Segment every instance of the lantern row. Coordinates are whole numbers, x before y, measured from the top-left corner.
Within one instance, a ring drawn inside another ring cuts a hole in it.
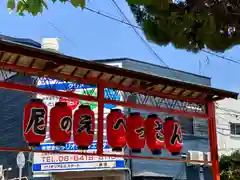
[[[107,127],[107,141],[110,147],[115,151],[121,151],[127,145],[130,150],[135,153],[140,153],[146,144],[149,150],[154,154],[161,154],[162,149],[166,148],[172,155],[176,155],[180,153],[183,146],[180,123],[172,117],[167,117],[164,122],[155,114],[148,115],[145,121],[139,112],[130,113],[128,117],[125,116],[120,109],[112,109],[110,113],[108,114],[106,119]],[[50,109],[49,134],[51,139],[56,146],[63,146],[71,140],[72,134],[74,142],[78,147],[80,149],[86,150],[92,143],[94,139],[95,120],[94,113],[88,105],[81,105],[73,114],[71,109],[66,102],[57,102],[54,107]],[[47,121],[48,107],[44,104],[42,99],[32,99],[29,103],[25,105],[24,112],[24,140],[31,146],[38,146],[44,141],[46,136]]]

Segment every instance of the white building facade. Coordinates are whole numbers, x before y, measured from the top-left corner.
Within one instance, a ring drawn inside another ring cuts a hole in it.
[[[219,155],[226,154],[230,154],[235,150],[240,150],[240,98],[237,100],[229,99],[225,99],[221,101],[219,101],[216,105],[216,111],[217,129],[218,141]]]

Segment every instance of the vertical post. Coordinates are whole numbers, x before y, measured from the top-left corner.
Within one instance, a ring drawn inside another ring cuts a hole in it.
[[[133,170],[132,158],[127,159],[129,160],[129,166],[130,176],[130,180],[134,179],[133,178],[133,174],[132,176]],[[128,152],[130,156],[132,155],[132,151],[129,149],[128,148]],[[131,108],[128,108],[127,113],[128,111],[128,116],[131,112]]]
[[[130,180],[134,179],[133,178],[133,165],[132,158],[127,159],[129,160],[129,164],[130,176]],[[127,101],[129,102],[133,102],[136,103],[137,99],[136,100],[136,95],[131,95],[129,96]],[[131,108],[129,108],[127,109],[128,115],[131,113]],[[132,155],[132,152],[129,148],[128,151],[129,155]]]
[[[22,178],[22,168],[19,168],[19,180],[23,179]]]
[[[220,180],[220,176],[219,161],[218,150],[217,139],[216,124],[215,109],[215,105],[213,101],[209,102],[208,102],[207,106],[208,116],[208,130],[209,134],[210,148],[211,156],[212,166],[212,170],[213,180]]]
[[[98,97],[97,95],[98,101],[98,122],[97,139],[97,154],[99,155],[103,154],[103,141],[104,125],[104,84],[100,82],[97,86],[97,93]]]
[[[7,169],[6,176],[5,180],[8,180],[8,177],[9,173],[8,175],[9,171]]]

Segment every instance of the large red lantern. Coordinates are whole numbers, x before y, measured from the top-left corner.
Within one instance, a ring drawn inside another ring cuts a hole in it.
[[[164,137],[163,130],[163,121],[155,114],[153,114],[148,116],[144,123],[145,133],[145,137],[146,143],[148,147],[148,148],[154,155],[161,154],[161,150],[165,147]]]
[[[45,139],[46,134],[47,118],[47,106],[44,104],[42,99],[32,99],[29,103],[25,105],[24,112],[24,123],[23,127],[24,133],[24,138],[26,142],[27,142],[29,146],[39,146]]]
[[[106,121],[107,119],[107,140],[109,145],[113,150],[114,151],[122,151],[122,148],[125,147],[126,143],[126,122],[124,114],[122,113],[120,109],[111,109],[111,111],[107,116]]]
[[[88,149],[88,145],[89,147],[92,143],[94,139],[94,135],[95,121],[94,113],[88,105],[82,105],[80,106],[79,106],[78,110],[76,110],[74,114],[73,125],[73,136],[74,142],[78,147],[80,149]]]
[[[55,143],[55,145],[65,146],[66,143],[70,141],[71,137],[72,129],[72,111],[70,107],[68,107],[66,102],[57,102],[54,107],[50,110],[50,124],[49,122],[50,130],[50,136],[51,140]]]
[[[144,132],[144,118],[140,116],[140,113],[138,112],[133,112],[135,113],[130,113],[129,117],[126,119],[127,137],[127,144],[129,148],[134,153],[140,153],[141,151],[141,149],[143,149],[145,145]]]
[[[179,155],[181,151],[183,146],[182,135],[180,123],[173,117],[167,117],[166,119],[165,117],[164,129],[164,133],[166,148],[172,155]]]

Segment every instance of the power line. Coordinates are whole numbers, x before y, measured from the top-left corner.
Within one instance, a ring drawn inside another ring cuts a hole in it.
[[[126,16],[119,6],[118,5],[115,0],[110,0],[115,7],[121,15],[127,22],[132,28],[138,37],[142,42],[149,50],[155,57],[156,55],[156,58],[162,62],[165,66],[169,68],[169,67],[165,62],[152,48],[144,39],[136,29],[135,26],[132,25],[130,21]]]
[[[165,66],[169,68],[169,67],[163,60],[151,47],[143,38],[136,30],[135,28],[140,29],[141,29],[141,27],[133,25],[132,25],[128,19],[124,14],[119,7],[117,8],[119,8],[122,15],[128,22],[123,21],[125,20],[120,20],[116,18],[106,14],[103,14],[102,12],[86,7],[83,9],[89,10],[87,11],[93,12],[100,15],[115,21],[131,26],[140,39],[148,48]],[[62,33],[59,28],[56,27],[53,23],[48,20],[46,21],[55,29],[60,33],[62,34]],[[70,42],[70,43],[76,47],[76,45],[72,40],[65,36],[63,37]]]
[[[64,38],[68,41],[76,48],[77,46],[74,42],[62,33],[61,30],[50,21],[48,20],[46,20],[51,26],[61,34],[62,34]]]
[[[145,45],[146,43],[147,45],[147,46],[152,53],[167,67],[169,68],[168,66],[159,56],[151,47],[142,37],[136,30],[137,29],[143,29],[139,26],[138,26],[131,24],[129,20],[128,21],[128,22],[119,19],[109,15],[105,14],[102,12],[98,10],[95,10],[91,8],[87,7],[84,8],[84,9],[102,16],[115,21],[132,27],[140,36],[141,41],[143,41]],[[200,50],[203,52],[210,55],[215,56],[224,60],[227,61],[238,64],[240,64],[240,60],[236,60],[211,52],[207,50]],[[59,32],[61,33],[61,31],[52,23],[48,20],[48,23]],[[76,49],[76,44],[71,40],[65,36],[64,36],[66,40],[68,40]]]
[[[222,107],[216,107],[216,109],[222,110],[226,112],[228,112],[229,115],[238,115],[239,117],[240,111],[234,110],[235,109],[230,109]]]
[[[98,10],[93,9],[88,7],[85,7],[84,9],[102,16],[115,21],[121,23],[135,28],[138,29],[142,30],[143,29],[139,26],[134,25],[129,22],[127,22],[123,20],[121,20],[112,16],[105,14],[102,12]],[[238,64],[240,64],[240,60],[235,60],[231,58],[230,58],[220,55],[217,54],[206,50],[200,50],[203,52],[207,54],[209,54],[225,60],[231,62]],[[53,24],[49,21],[47,22],[58,31],[60,32],[58,28]],[[65,36],[65,37],[69,42],[75,46],[76,46],[75,43]]]
[[[216,114],[221,115],[235,116],[236,117],[240,116],[240,114],[234,113],[236,112],[224,113],[220,112],[216,112]]]
[[[141,30],[142,28],[139,26],[134,25],[127,22],[123,20],[121,20],[112,16],[105,14],[102,12],[98,10],[95,10],[91,8],[87,7],[83,8],[89,11],[97,14],[110,19],[121,23],[125,24],[129,26],[132,26],[136,28]]]
[[[143,29],[139,26],[134,25],[130,23],[130,22],[131,21],[127,22],[123,20],[121,20],[112,16],[113,15],[107,15],[107,14],[100,11],[101,10],[97,10],[87,7],[83,8],[91,12],[95,13],[99,15],[115,21],[121,23],[135,28],[138,29],[142,30]],[[227,61],[238,64],[240,64],[240,60],[235,60],[231,58],[230,58],[220,55],[217,54],[209,51],[207,50],[200,50],[203,52],[207,54],[209,54],[213,56],[215,56],[224,60]],[[48,20],[48,23],[59,32],[61,33],[59,29],[52,23]],[[76,47],[76,44],[71,40],[65,36],[65,39],[69,41],[70,43]],[[141,38],[146,42],[142,37]],[[138,32],[137,33],[140,35]],[[151,46],[150,48],[152,49]],[[157,56],[159,57],[158,54]],[[149,47],[149,44],[148,45]],[[165,62],[164,63],[165,65]]]
[[[110,19],[115,21],[126,25],[131,26],[137,29],[143,29],[139,26],[134,25],[129,22],[127,22],[123,20],[121,20],[117,18],[115,18],[109,15],[107,15],[100,11],[92,9],[92,8],[85,7],[85,9],[89,11],[97,14]],[[235,60],[231,58],[226,57],[207,50],[200,50],[203,52],[210,55],[215,56],[222,59],[226,61],[232,62],[238,64],[240,64],[240,60]]]
[[[225,60],[228,61],[238,64],[240,64],[240,61],[239,60],[235,60],[230,58],[224,57],[226,56],[219,55],[215,53],[205,50],[200,50],[203,51],[205,53],[212,55]]]

